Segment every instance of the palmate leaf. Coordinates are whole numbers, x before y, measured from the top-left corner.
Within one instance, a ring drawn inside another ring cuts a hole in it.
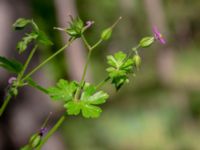
[[[107,73],[108,71],[108,75],[110,78],[113,85],[114,83],[116,90],[120,89],[123,84],[128,81],[128,75],[133,72],[134,60],[126,57],[128,56],[120,50],[119,52],[115,53],[113,57],[112,55],[107,56],[107,63],[111,66],[106,69]]]
[[[4,57],[0,56],[0,67],[2,67],[10,72],[18,74],[21,70],[23,66],[21,63],[15,60],[10,60]]]
[[[60,100],[67,101],[72,100],[74,93],[76,90],[78,86],[78,85],[75,81],[69,82],[65,80],[61,79],[60,79],[56,85],[55,87],[51,87],[47,89],[48,93],[49,96],[54,100]]]
[[[88,118],[95,118],[99,117],[102,111],[100,107],[96,106],[97,105],[105,103],[107,98],[109,97],[108,94],[102,91],[99,91],[97,92],[95,87],[91,85],[87,84],[84,87],[83,91],[81,95],[81,97],[79,101],[71,101],[65,104],[65,108],[67,109],[67,113],[70,115],[78,115],[81,111],[83,116],[83,117]]]

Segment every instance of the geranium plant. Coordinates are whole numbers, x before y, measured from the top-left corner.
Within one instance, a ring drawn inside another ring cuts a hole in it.
[[[7,58],[0,56],[0,66],[15,74],[15,76],[9,78],[7,90],[3,104],[0,109],[0,115],[1,117],[12,97],[16,97],[21,87],[28,85],[41,91],[49,96],[54,101],[63,101],[63,108],[67,110],[65,112],[60,118],[54,126],[49,130],[47,130],[46,125],[48,122],[49,116],[46,120],[40,130],[31,136],[27,145],[23,146],[20,150],[40,150],[45,143],[49,138],[62,124],[64,122],[67,115],[80,115],[85,118],[96,118],[100,117],[102,110],[100,106],[106,102],[110,95],[104,91],[102,87],[105,83],[111,83],[117,91],[126,83],[128,83],[129,79],[139,68],[141,64],[141,58],[138,51],[141,48],[147,48],[154,43],[157,39],[161,44],[165,44],[165,41],[158,29],[154,27],[153,32],[153,36],[148,36],[141,39],[137,45],[130,49],[128,55],[122,51],[119,51],[113,54],[107,56],[107,69],[106,67],[107,76],[100,82],[96,85],[86,82],[85,79],[92,52],[101,44],[111,38],[114,27],[116,26],[121,19],[121,17],[111,26],[102,31],[98,41],[94,44],[90,44],[84,34],[94,23],[93,21],[87,21],[84,23],[79,17],[75,18],[71,17],[71,21],[69,27],[63,28],[56,27],[55,29],[62,31],[69,35],[69,38],[66,44],[49,57],[44,60],[29,72],[25,73],[39,45],[51,45],[53,44],[46,35],[33,20],[21,18],[16,21],[13,25],[14,30],[22,30],[27,26],[31,26],[31,31],[25,34],[21,41],[18,42],[17,47],[19,54],[23,54],[31,42],[34,42],[34,47],[30,52],[25,63],[23,64],[15,60],[11,60]],[[82,39],[88,51],[86,62],[84,66],[81,81],[68,81],[61,78],[54,86],[46,88],[38,84],[30,77],[38,70],[63,51],[78,38]]]

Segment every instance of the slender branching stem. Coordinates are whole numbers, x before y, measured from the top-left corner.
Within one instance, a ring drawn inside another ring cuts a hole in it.
[[[24,65],[22,69],[17,78],[18,81],[20,81],[26,70],[35,52],[38,47],[38,45],[37,46],[36,44],[30,53],[27,60]]]
[[[53,54],[45,60],[31,71],[22,79],[23,81],[27,79],[28,78],[38,70],[42,67],[48,62],[51,60],[56,56],[66,49],[74,40],[74,38],[71,38],[65,45]]]

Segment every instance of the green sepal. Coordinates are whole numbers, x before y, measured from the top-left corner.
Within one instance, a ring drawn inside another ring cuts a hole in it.
[[[72,17],[72,20],[71,20],[69,28],[66,29],[67,34],[72,37],[77,38],[81,37],[84,27],[84,24],[82,20],[78,17],[74,19]]]

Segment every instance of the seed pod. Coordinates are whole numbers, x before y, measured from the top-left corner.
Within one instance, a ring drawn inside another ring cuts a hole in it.
[[[108,28],[104,30],[101,35],[101,39],[103,40],[107,40],[111,37],[112,33],[112,28]]]
[[[140,47],[145,48],[150,46],[154,41],[154,37],[145,37],[141,39],[139,43]]]
[[[137,54],[133,57],[134,63],[137,69],[139,69],[139,68],[141,64],[141,57]]]
[[[30,144],[32,148],[35,148],[40,144],[41,140],[41,136],[37,133],[32,136],[31,137],[29,141],[29,145]]]

